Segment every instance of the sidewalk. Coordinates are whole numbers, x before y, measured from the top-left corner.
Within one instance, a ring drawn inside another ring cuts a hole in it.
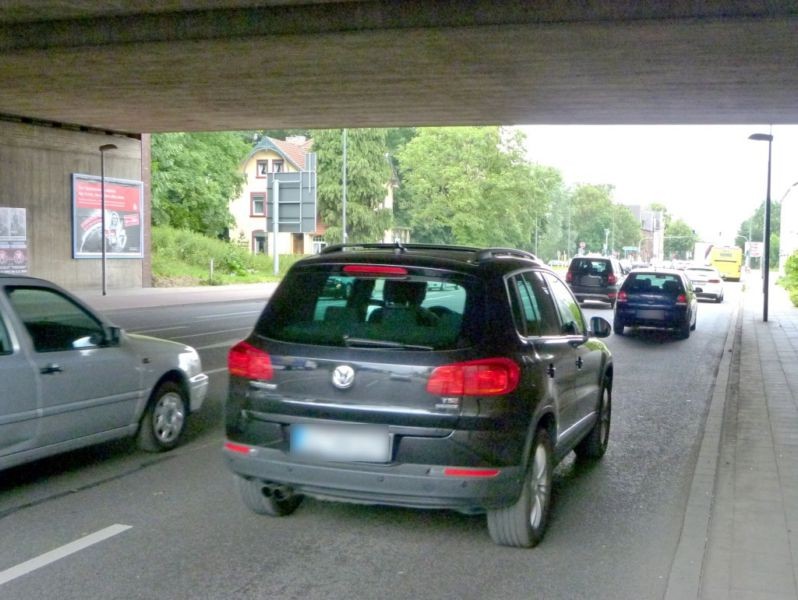
[[[107,289],[107,293],[104,297],[100,290],[92,291],[78,291],[74,293],[94,308],[101,311],[122,310],[132,308],[144,308],[160,306],[173,306],[187,304],[226,301],[253,300],[264,300],[269,299],[277,285],[277,281],[268,283],[244,284],[221,286],[183,287],[112,289]]]
[[[768,323],[763,322],[761,285],[752,284],[745,293],[722,358],[690,494],[683,530],[668,584],[666,599],[700,598],[704,600],[798,600],[798,384],[798,308],[793,307],[785,291],[776,285],[770,288]]]

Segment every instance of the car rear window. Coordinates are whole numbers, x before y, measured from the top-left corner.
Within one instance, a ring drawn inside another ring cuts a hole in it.
[[[574,259],[571,265],[570,270],[578,274],[593,275],[604,275],[610,273],[612,270],[612,266],[609,260],[603,259],[585,259]]]
[[[356,276],[329,269],[296,269],[287,275],[270,301],[256,326],[256,333],[279,341],[334,346],[358,345],[367,347],[371,341],[377,348],[389,344],[422,346],[431,349],[451,349],[471,346],[481,333],[477,330],[481,321],[474,313],[482,310],[479,280],[457,275],[434,277],[410,274],[398,277],[366,275]]]
[[[629,276],[626,281],[624,287],[627,292],[634,293],[634,292],[643,293],[647,292],[654,293],[678,294],[684,291],[680,277],[670,274],[646,273],[637,273]]]

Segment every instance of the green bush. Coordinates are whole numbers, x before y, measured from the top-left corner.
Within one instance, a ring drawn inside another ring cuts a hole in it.
[[[154,285],[160,287],[174,286],[215,285],[238,283],[251,283],[279,280],[292,264],[304,256],[298,255],[280,255],[279,260],[279,275],[274,275],[273,256],[250,254],[247,248],[235,243],[212,238],[193,232],[155,225],[152,229],[152,266]],[[213,260],[213,277],[211,278],[211,260]]]
[[[784,276],[780,282],[781,284],[787,291],[793,304],[798,307],[798,250],[789,257],[785,263],[784,272]]]

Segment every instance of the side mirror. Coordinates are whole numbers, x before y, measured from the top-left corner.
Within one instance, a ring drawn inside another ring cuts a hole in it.
[[[590,327],[592,336],[599,338],[604,338],[609,337],[612,331],[610,323],[602,317],[598,316],[593,316],[590,320]]]
[[[110,326],[106,328],[105,337],[105,346],[118,346],[120,342],[121,334],[121,328],[117,326]]]
[[[694,292],[697,293],[702,293],[703,291],[703,289],[699,287],[694,287]]]

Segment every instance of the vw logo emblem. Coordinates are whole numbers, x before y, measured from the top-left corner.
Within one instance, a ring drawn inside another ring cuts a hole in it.
[[[335,387],[342,390],[350,388],[354,384],[355,373],[353,368],[347,365],[340,365],[335,368],[332,375],[332,382]]]

